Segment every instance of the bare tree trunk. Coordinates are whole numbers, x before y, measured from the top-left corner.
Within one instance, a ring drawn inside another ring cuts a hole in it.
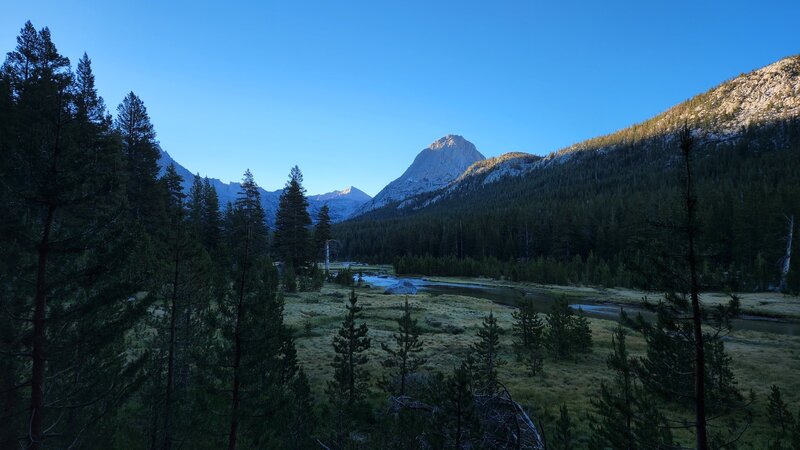
[[[688,128],[684,128],[682,133],[680,146],[683,153],[686,173],[686,185],[685,198],[686,218],[685,229],[687,241],[687,249],[686,258],[689,266],[691,303],[695,345],[695,374],[694,378],[695,390],[696,450],[708,450],[705,406],[705,374],[704,341],[702,329],[702,314],[699,296],[699,285],[695,247],[697,228],[695,222],[696,206],[697,200],[694,195],[691,165],[691,155],[693,144],[691,132]]]
[[[327,278],[327,276],[329,272],[330,258],[330,239],[325,241],[325,274]]]
[[[788,225],[787,244],[785,254],[782,262],[780,284],[779,290],[784,291],[788,289],[788,276],[790,268],[791,255],[793,239],[794,221],[794,215],[788,216]]]

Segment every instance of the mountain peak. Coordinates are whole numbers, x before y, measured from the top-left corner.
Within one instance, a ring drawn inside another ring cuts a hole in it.
[[[449,134],[433,142],[433,143],[418,154],[412,163],[401,176],[390,183],[369,202],[362,207],[360,212],[366,212],[393,202],[398,202],[415,195],[436,190],[447,185],[459,176],[474,163],[485,159],[473,144],[459,135]]]
[[[431,150],[438,150],[446,148],[461,148],[465,147],[468,148],[475,149],[475,146],[470,142],[465,139],[459,135],[449,134],[433,142],[428,148]]]
[[[349,186],[343,189],[321,194],[310,196],[308,197],[317,201],[323,202],[334,199],[345,199],[362,203],[372,200],[370,196],[354,186]]]

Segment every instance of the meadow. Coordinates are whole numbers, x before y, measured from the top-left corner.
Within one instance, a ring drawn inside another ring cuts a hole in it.
[[[584,437],[588,434],[588,415],[592,410],[591,400],[596,394],[601,382],[612,377],[604,362],[611,348],[611,335],[617,324],[613,320],[589,319],[594,342],[592,351],[567,361],[557,361],[550,357],[546,358],[543,373],[530,377],[522,365],[514,360],[511,333],[513,308],[466,295],[449,295],[422,292],[407,297],[423,333],[425,363],[423,371],[449,372],[467,355],[483,318],[492,311],[504,331],[502,341],[506,363],[499,370],[500,379],[508,388],[514,398],[548,426],[548,418],[557,413],[560,405],[567,404],[576,425],[576,431]],[[771,430],[764,417],[768,393],[772,384],[779,385],[793,415],[800,406],[800,337],[762,332],[735,330],[724,339],[740,389],[747,399],[753,392],[755,401],[749,406],[755,417],[738,443],[740,448],[766,448]],[[325,401],[324,387],[332,372],[330,365],[333,357],[332,338],[344,316],[349,288],[327,283],[321,291],[286,295],[285,314],[286,322],[295,329],[298,356],[309,377],[318,400]],[[368,352],[370,372],[374,381],[370,396],[377,411],[385,410],[386,394],[378,387],[377,380],[383,372],[379,362],[386,357],[379,343],[389,343],[404,300],[403,295],[384,295],[382,288],[356,287],[360,305],[364,307],[361,319],[368,324],[372,345]],[[776,294],[750,294],[742,298],[743,309],[749,314],[788,317],[798,317],[800,299]],[[581,295],[633,302],[641,301],[642,294],[634,291],[571,287],[524,285],[524,289],[538,289],[558,295]],[[691,419],[691,410],[674,405],[666,406],[670,418],[676,421],[675,436],[684,444],[690,445],[691,434],[679,427],[682,421]],[[641,336],[629,329],[627,346],[633,356],[643,355],[646,345]],[[708,305],[728,298],[722,294],[708,294],[703,297]],[[738,427],[744,423],[745,411],[737,411],[731,416],[739,419]],[[714,427],[727,427],[725,418],[713,422]],[[462,279],[445,279],[450,282],[471,281]],[[510,286],[509,282],[495,282]]]

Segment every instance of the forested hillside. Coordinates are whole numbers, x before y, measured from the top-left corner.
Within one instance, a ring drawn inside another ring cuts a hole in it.
[[[389,206],[335,226],[335,235],[341,240],[345,257],[360,261],[394,262],[399,273],[488,276],[552,283],[587,283],[614,286],[641,286],[637,268],[643,263],[641,240],[680,198],[682,183],[676,134],[682,123],[692,128],[697,142],[693,166],[697,181],[704,283],[709,287],[754,290],[777,288],[781,282],[791,218],[800,216],[800,123],[797,118],[798,58],[790,58],[775,64],[778,71],[762,69],[744,77],[754,95],[761,89],[773,96],[756,109],[748,98],[731,94],[743,90],[741,79],[732,80],[649,121],[614,134],[584,142],[542,158],[517,153],[477,163],[448,188]],[[800,287],[800,271],[795,264],[788,275],[788,286],[795,291]]]

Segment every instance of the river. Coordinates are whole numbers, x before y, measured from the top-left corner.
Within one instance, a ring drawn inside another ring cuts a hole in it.
[[[514,307],[520,301],[532,301],[537,312],[549,312],[557,297],[539,292],[526,291],[522,288],[492,286],[474,283],[451,283],[428,280],[424,278],[365,275],[363,279],[364,283],[377,288],[384,288],[395,284],[399,281],[408,281],[415,285],[419,290],[433,294],[440,294],[460,295],[486,299],[498,304]],[[572,308],[582,310],[587,317],[610,320],[619,320],[620,310],[624,310],[630,317],[641,313],[646,320],[653,320],[654,314],[637,305],[566,297]],[[743,315],[733,321],[733,330],[747,330],[794,336],[800,335],[800,322],[747,315]]]

